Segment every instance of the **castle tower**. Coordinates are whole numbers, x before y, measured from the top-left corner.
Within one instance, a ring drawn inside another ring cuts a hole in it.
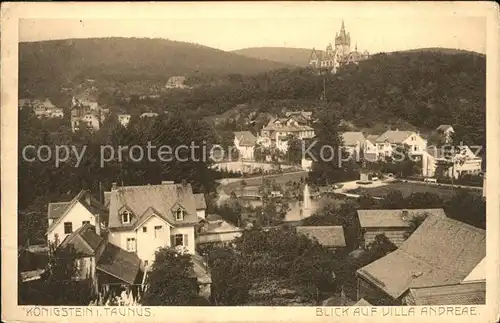
[[[345,32],[345,27],[343,19],[340,31],[340,34],[336,34],[335,43],[336,50],[342,54],[342,56],[347,56],[350,52],[350,34]]]

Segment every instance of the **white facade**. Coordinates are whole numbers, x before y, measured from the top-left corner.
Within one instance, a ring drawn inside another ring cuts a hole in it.
[[[418,155],[422,154],[427,147],[427,141],[423,138],[416,132],[411,132],[405,139],[398,142],[392,142],[388,140],[383,141],[379,140],[374,143],[367,140],[366,145],[364,152],[370,154],[375,154],[378,156],[392,156],[398,146],[402,146],[406,145],[409,146],[410,152],[411,154]]]
[[[206,217],[205,210],[203,209],[197,209],[197,216],[202,219],[205,219]]]
[[[173,236],[175,240],[175,236],[178,235],[179,237],[182,236],[182,246],[185,247],[190,254],[195,254],[196,241],[195,240],[195,228],[193,224],[192,226],[178,227],[176,227],[172,228],[171,232],[172,238]]]
[[[67,235],[81,227],[87,220],[91,225],[95,225],[95,216],[85,207],[79,202],[76,202],[67,212],[64,218],[55,220],[57,223],[54,227],[49,230],[47,234],[47,238],[49,242],[54,243],[57,236],[58,244],[59,244],[65,239]],[[49,219],[49,228],[53,223],[54,219]],[[68,230],[71,225],[71,231]]]
[[[71,119],[71,123],[73,132],[74,132],[80,129],[78,128],[83,125],[87,127],[90,130],[99,130],[100,126],[100,121],[98,117],[94,114],[92,113],[88,113],[80,117],[73,116]]]
[[[139,258],[144,262],[149,265],[154,262],[156,250],[162,247],[173,247],[172,242],[175,244],[175,235],[181,235],[177,238],[182,240],[182,246],[185,247],[190,254],[195,254],[195,247],[196,245],[194,233],[194,226],[179,227],[177,228],[173,227],[168,223],[159,217],[153,216],[135,230],[134,229],[119,231],[114,230],[109,233],[109,242],[127,251],[136,253]]]
[[[252,146],[241,146],[240,143],[239,139],[235,137],[234,142],[235,147],[238,149],[239,154],[239,158],[245,160],[254,160],[254,147]]]
[[[310,171],[312,168],[312,160],[307,159],[303,158],[302,158],[301,162],[301,166],[303,170],[305,170]]]
[[[465,149],[463,154],[457,154],[453,159],[454,165],[449,167],[445,176],[457,178],[461,175],[470,174],[476,175],[481,173],[482,167],[482,158],[474,155],[471,150],[467,147],[462,147]],[[432,177],[436,176],[437,163],[441,159],[438,155],[434,153],[432,149],[429,149],[422,154],[422,175],[426,177]]]
[[[118,116],[118,120],[122,126],[127,127],[128,123],[129,124],[131,117],[131,115],[127,114],[119,114]]]

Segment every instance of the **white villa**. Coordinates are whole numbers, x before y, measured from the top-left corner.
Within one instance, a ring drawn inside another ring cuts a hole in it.
[[[71,245],[77,252],[77,274],[74,279],[92,279],[93,287],[101,293],[108,293],[110,289],[119,289],[126,285],[127,292],[138,294],[143,287],[147,273],[155,259],[155,251],[161,247],[174,247],[191,255],[194,266],[192,276],[198,283],[200,296],[209,297],[211,280],[203,260],[196,252],[195,226],[205,218],[206,201],[203,194],[193,194],[191,184],[176,184],[170,181],[165,181],[158,185],[130,186],[117,187],[115,183],[110,191],[104,193],[104,203],[101,203],[91,196],[89,191],[83,190],[69,202],[50,203],[48,209],[48,224],[47,239],[50,245],[61,248]]]
[[[414,155],[419,155],[423,153],[427,146],[427,141],[423,138],[422,138],[418,132],[410,131],[389,130],[378,136],[370,135],[366,137],[364,155],[368,160],[372,161],[385,156],[391,156],[395,152],[395,148],[406,145],[410,147],[410,153]]]
[[[301,140],[312,138],[315,136],[314,130],[311,126],[311,115],[307,112],[300,111],[302,112],[289,112],[286,117],[273,119],[261,130],[261,137],[268,139],[266,140],[262,139],[258,140],[266,147],[266,145],[273,146],[283,152],[288,151],[288,136],[292,135]]]
[[[194,195],[190,184],[175,184],[170,181],[165,181],[160,185],[132,186],[117,187],[115,184],[110,191],[105,193],[105,199],[109,204],[109,241],[123,249],[136,254],[147,266],[153,262],[155,252],[158,248],[168,246],[181,248],[191,254],[195,255],[195,227],[199,220],[198,213],[204,213],[203,205],[197,206],[204,202],[204,197]]]
[[[461,175],[468,174],[472,174],[477,175],[481,173],[482,167],[482,157],[476,156],[468,146],[462,146],[453,153],[447,154],[447,151],[442,147],[434,147],[436,146],[425,149],[422,155],[422,175],[426,177],[433,177],[437,175],[436,170],[439,164],[450,163],[444,175],[451,177],[457,178]]]

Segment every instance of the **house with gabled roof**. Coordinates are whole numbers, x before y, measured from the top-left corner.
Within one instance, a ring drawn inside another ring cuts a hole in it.
[[[276,118],[270,121],[261,131],[261,136],[269,139],[271,145],[284,152],[286,152],[288,148],[288,138],[290,135],[302,140],[312,138],[315,136],[314,129],[310,125],[311,122],[301,116],[299,116],[293,114],[286,117]]]
[[[380,156],[390,156],[394,153],[395,147],[409,146],[410,153],[415,154],[421,154],[423,150],[427,147],[427,141],[421,137],[419,133],[412,131],[388,130],[374,140],[377,148],[377,154]]]
[[[63,202],[49,203],[48,208],[48,222],[47,239],[49,245],[54,244],[57,246],[69,235],[87,223],[91,225],[97,225],[99,229],[107,223],[107,208],[94,198],[88,190],[81,190],[70,202]]]
[[[357,299],[363,298],[375,305],[399,305],[407,303],[407,297],[411,289],[436,287],[440,286],[461,284],[486,256],[486,237],[485,230],[477,228],[459,221],[445,217],[429,215],[424,221],[398,249],[375,261],[357,270],[358,290]]]
[[[143,272],[141,269],[141,262],[137,255],[126,251],[110,243],[103,237],[99,233],[99,228],[87,223],[67,236],[59,246],[58,251],[63,248],[70,247],[76,252],[76,264],[77,272],[75,278],[76,280],[87,279],[91,280],[94,290],[102,292],[111,286],[116,288],[122,285],[136,285],[142,280]]]
[[[239,157],[243,160],[254,160],[254,148],[258,139],[249,131],[241,131],[239,132],[234,132],[234,144],[237,149],[239,153]]]
[[[195,254],[195,227],[198,222],[198,215],[202,208],[201,197],[195,198],[190,184],[176,184],[170,181],[165,181],[158,185],[128,186],[117,187],[114,183],[110,192],[105,193],[105,198],[109,200],[109,241],[125,250],[134,253],[143,261],[146,266],[151,265],[155,258],[155,251],[161,247],[174,247],[183,249],[191,254]]]
[[[463,175],[469,174],[472,175],[479,175],[482,170],[482,159],[479,155],[478,157],[468,146],[463,145],[456,147],[445,146],[441,147],[431,146],[424,150],[422,154],[422,175],[426,177],[444,176],[457,178]],[[436,173],[439,165],[443,166],[441,175]]]

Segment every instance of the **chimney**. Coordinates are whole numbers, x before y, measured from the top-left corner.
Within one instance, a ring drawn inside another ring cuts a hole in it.
[[[95,231],[98,236],[101,236],[101,227],[100,216],[101,215],[97,214],[94,216],[96,217],[95,226]]]
[[[112,190],[116,190],[117,188],[117,184],[118,183],[114,182],[112,184]]]

